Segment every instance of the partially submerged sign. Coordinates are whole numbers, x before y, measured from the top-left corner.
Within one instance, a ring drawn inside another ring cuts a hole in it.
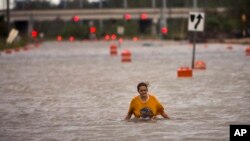
[[[192,69],[194,69],[195,53],[196,36],[196,32],[202,32],[204,31],[204,27],[205,15],[203,12],[191,12],[189,13],[188,24],[188,31],[190,31],[194,32],[193,35],[193,49],[192,64]]]
[[[10,31],[10,32],[8,37],[6,41],[7,43],[11,44],[18,35],[19,31],[14,28]]]

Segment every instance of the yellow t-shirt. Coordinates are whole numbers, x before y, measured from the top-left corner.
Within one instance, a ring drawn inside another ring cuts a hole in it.
[[[158,116],[157,115],[162,113],[164,110],[163,106],[162,105],[157,99],[155,96],[151,95],[149,95],[149,99],[145,102],[144,102],[141,100],[139,95],[135,97],[131,100],[131,101],[129,109],[129,113],[135,114],[133,115],[138,118],[140,117],[144,117],[144,114],[142,113],[149,112],[151,113],[151,116],[150,117],[154,116]]]

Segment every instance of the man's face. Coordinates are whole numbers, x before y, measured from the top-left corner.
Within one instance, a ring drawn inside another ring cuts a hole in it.
[[[140,96],[144,97],[148,96],[147,95],[148,90],[146,86],[140,86],[139,89],[139,91],[138,91],[140,95]]]

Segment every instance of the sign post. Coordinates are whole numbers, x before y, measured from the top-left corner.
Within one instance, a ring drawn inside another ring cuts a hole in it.
[[[196,37],[196,32],[202,32],[204,31],[204,27],[205,15],[203,12],[191,12],[189,13],[188,26],[188,31],[192,31],[193,33],[193,48],[192,63],[192,69],[194,68],[195,56],[196,45],[196,41],[197,35]]]

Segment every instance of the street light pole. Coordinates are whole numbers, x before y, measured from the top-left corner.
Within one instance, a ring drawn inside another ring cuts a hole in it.
[[[63,3],[63,8],[65,9],[67,7],[67,3],[66,0],[64,0]]]
[[[167,8],[167,0],[164,0],[163,14],[164,21],[163,22],[163,26],[167,27],[167,14],[166,16],[165,12]]]
[[[160,23],[160,27],[159,31],[160,37],[162,40],[162,35],[161,30],[163,27],[167,27],[166,16],[165,12],[167,5],[167,0],[162,0],[161,16]]]
[[[6,0],[7,2],[6,16],[7,20],[7,30],[9,34],[10,26],[10,4],[9,0]]]
[[[79,8],[82,9],[83,7],[83,0],[79,0]]]
[[[102,35],[103,29],[103,20],[101,19],[100,18],[99,23],[100,32]],[[99,0],[99,8],[102,9],[103,7],[103,0]]]
[[[193,0],[193,7],[196,11],[197,5],[197,0]]]
[[[155,8],[156,6],[156,0],[152,0],[152,8]]]
[[[127,0],[123,0],[123,7],[126,8],[127,8]]]
[[[99,8],[103,8],[103,4],[102,0],[99,0]]]

